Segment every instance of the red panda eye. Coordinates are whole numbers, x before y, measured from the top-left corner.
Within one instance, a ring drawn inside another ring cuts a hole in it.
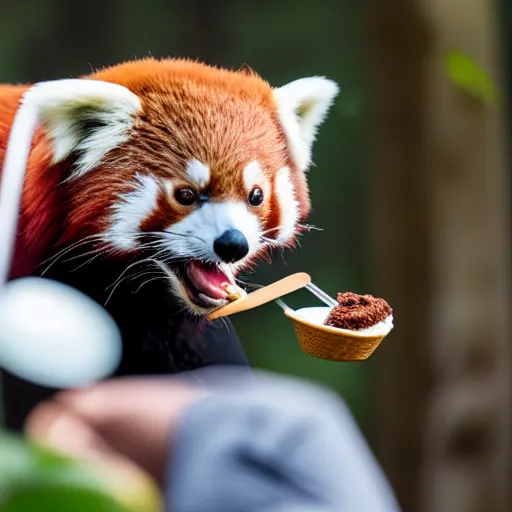
[[[258,187],[256,187],[250,192],[248,200],[250,205],[255,207],[261,205],[263,201],[264,197],[262,189]]]
[[[193,189],[187,188],[181,188],[176,190],[175,195],[176,200],[181,204],[187,206],[191,205],[197,200],[197,195]]]

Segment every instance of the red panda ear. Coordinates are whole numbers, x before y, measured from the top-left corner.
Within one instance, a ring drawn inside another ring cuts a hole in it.
[[[245,62],[238,71],[238,72],[247,76],[251,76],[255,77],[259,75],[247,64]]]
[[[305,171],[312,162],[312,149],[319,126],[323,123],[332,104],[339,91],[338,85],[334,82],[323,77],[311,77],[297,80],[274,90],[274,96],[276,100],[280,120],[286,136],[294,161],[301,171]]]
[[[24,99],[24,103],[31,102],[37,108],[39,121],[53,144],[54,155],[53,162],[57,163],[75,154],[77,157],[71,178],[79,177],[98,165],[107,153],[128,139],[133,125],[133,116],[140,108],[140,101],[138,97],[123,86],[97,80],[73,79],[40,83],[29,90]]]

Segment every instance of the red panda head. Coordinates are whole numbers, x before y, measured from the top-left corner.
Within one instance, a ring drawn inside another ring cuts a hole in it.
[[[111,255],[137,254],[144,258],[151,257],[168,276],[174,292],[192,310],[202,314],[226,302],[226,293],[221,285],[270,249],[292,245],[310,209],[306,172],[311,162],[311,152],[317,129],[324,119],[338,89],[334,83],[322,77],[305,78],[276,89],[252,72],[223,70],[188,61],[147,59],[105,69],[76,83],[99,81],[105,85],[88,94],[87,85],[73,90],[73,84],[57,99],[42,104],[41,114],[42,126],[52,145],[52,165],[66,169],[68,213],[62,240],[69,244],[91,235]]]

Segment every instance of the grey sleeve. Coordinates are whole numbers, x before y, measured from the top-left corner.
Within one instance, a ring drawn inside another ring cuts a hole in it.
[[[399,510],[392,492],[346,407],[330,393],[305,385],[279,379],[268,379],[255,385],[242,387],[233,393],[218,393],[203,399],[192,407],[182,422],[172,453],[167,479],[167,509],[176,512],[395,512]]]

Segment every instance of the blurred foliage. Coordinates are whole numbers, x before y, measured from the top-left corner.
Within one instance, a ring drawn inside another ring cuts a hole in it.
[[[451,81],[461,89],[480,100],[485,102],[496,103],[500,101],[501,97],[501,93],[491,77],[470,57],[457,51],[454,51],[447,54],[445,60],[446,71]]]

